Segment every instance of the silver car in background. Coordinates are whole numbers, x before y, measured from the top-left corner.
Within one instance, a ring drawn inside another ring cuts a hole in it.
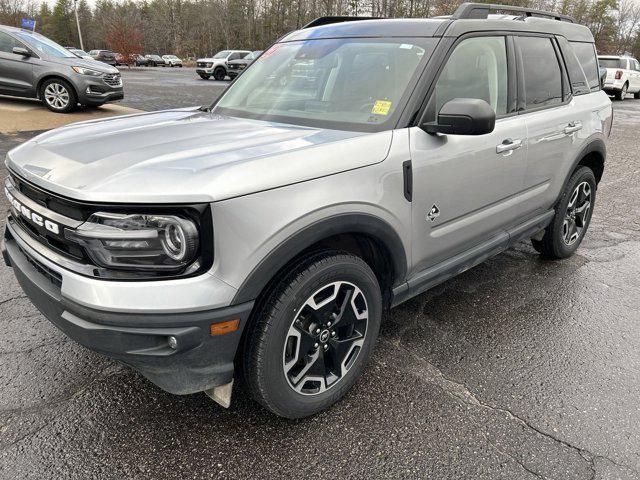
[[[37,33],[13,27],[0,26],[0,94],[21,97],[40,99],[46,107],[55,112],[66,113],[73,111],[79,105],[96,106],[124,98],[122,79],[119,72],[116,68],[94,60],[83,59],[49,39]]]
[[[601,89],[594,42],[590,30],[561,15],[510,6],[498,7],[517,15],[488,15],[494,4],[464,4],[449,18],[384,20],[322,18],[280,39],[249,66],[211,107],[162,111],[80,124],[46,132],[9,152],[6,162],[10,175],[4,190],[12,207],[6,225],[3,255],[29,298],[54,324],[83,345],[128,364],[168,392],[186,394],[204,391],[222,405],[229,406],[234,379],[241,379],[254,399],[275,414],[296,419],[319,412],[339,400],[354,384],[370,359],[384,312],[527,238],[546,259],[561,259],[574,255],[587,231],[603,173],[612,118],[611,101]]]

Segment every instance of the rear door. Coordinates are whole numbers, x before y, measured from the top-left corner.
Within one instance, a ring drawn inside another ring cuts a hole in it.
[[[526,135],[524,123],[515,113],[515,80],[511,40],[506,36],[475,36],[463,39],[454,48],[439,76],[428,102],[426,121],[435,121],[437,113],[445,102],[454,98],[477,98],[487,101],[497,113],[497,119],[494,131],[486,135],[474,136],[429,134],[417,127],[410,128],[410,142],[413,182],[413,262],[415,271],[420,271],[482,242],[492,236],[504,232],[506,227],[519,221],[522,211],[522,193],[526,159],[523,143]]]
[[[0,93],[19,96],[35,96],[35,89],[33,85],[33,57],[27,57],[13,53],[13,47],[19,47],[26,48],[26,46],[5,32],[0,31]]]
[[[519,75],[519,106],[520,116],[526,121],[527,135],[527,164],[524,187],[530,194],[530,199],[526,206],[525,214],[532,215],[550,208],[555,203],[566,178],[566,173],[584,144],[583,134],[587,129],[585,123],[590,117],[588,113],[590,106],[586,95],[573,97],[561,52],[555,39],[549,36],[531,36],[516,36],[517,56],[522,75]],[[583,76],[579,82],[585,81]]]

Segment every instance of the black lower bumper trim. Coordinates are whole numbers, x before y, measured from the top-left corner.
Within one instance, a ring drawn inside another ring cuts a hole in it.
[[[2,249],[5,262],[13,267],[17,280],[28,297],[45,317],[71,338],[86,347],[131,366],[164,390],[176,394],[186,394],[198,392],[229,383],[233,378],[235,356],[243,330],[253,306],[253,302],[213,310],[170,314],[134,313],[119,313],[91,309],[78,304],[62,296],[60,287],[39,271],[25,252],[20,250],[14,239],[6,238]],[[238,330],[218,336],[209,336],[211,324],[240,318]],[[172,341],[173,349],[169,344],[169,337],[174,337]]]

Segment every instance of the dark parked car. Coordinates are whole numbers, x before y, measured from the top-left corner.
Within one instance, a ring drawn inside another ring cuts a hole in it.
[[[123,98],[123,88],[120,74],[116,68],[93,60],[85,60],[40,34],[12,27],[0,26],[0,94],[29,98],[38,98],[53,112],[67,113],[75,109],[78,104],[98,106],[107,102]]]
[[[241,59],[235,60],[230,60],[226,62],[227,68],[227,74],[232,80],[236,77],[250,64],[257,58],[262,54],[262,51],[253,51],[245,57]]]
[[[134,65],[139,67],[140,66],[149,66],[150,61],[149,60],[149,59],[144,56],[140,54],[132,54],[131,57]]]
[[[165,67],[166,63],[164,59],[158,55],[149,54],[151,55],[149,55],[144,56],[148,59],[149,63],[149,66],[157,67],[158,66]]]
[[[113,66],[117,65],[116,57],[116,53],[109,50],[92,50],[88,53],[93,59]]]

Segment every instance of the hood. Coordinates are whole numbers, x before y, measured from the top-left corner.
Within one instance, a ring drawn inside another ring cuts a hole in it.
[[[206,58],[200,58],[195,61],[198,62],[216,62],[225,61],[225,59],[216,59],[208,57]]]
[[[75,66],[87,68],[99,71],[105,73],[119,73],[118,69],[107,64],[99,61],[93,60],[88,60],[83,58],[73,57],[69,58],[53,57],[49,57],[51,61],[59,64],[66,65],[70,67]]]
[[[199,111],[194,108],[133,115],[73,124],[41,134],[9,152],[6,161],[9,168],[22,177],[46,190],[81,201],[128,203],[189,203],[217,201],[329,175],[379,162],[386,158],[391,142],[392,132],[368,133],[329,130],[226,117]]]

